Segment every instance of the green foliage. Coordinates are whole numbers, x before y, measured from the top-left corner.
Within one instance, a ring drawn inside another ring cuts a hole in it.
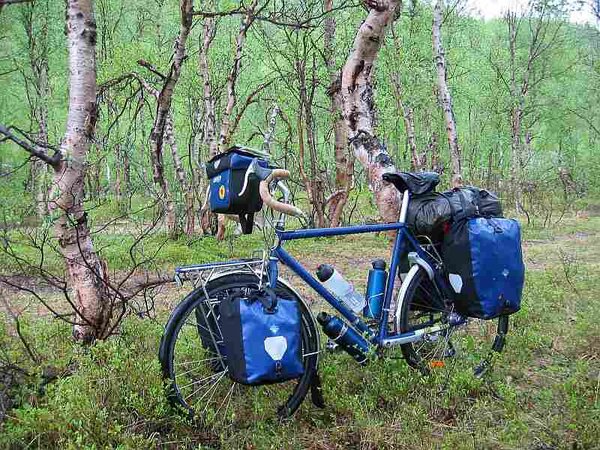
[[[532,134],[531,149],[526,151],[524,178],[538,184],[538,190],[559,197],[562,188],[555,172],[558,166],[569,168],[579,188],[590,195],[600,192],[598,149],[598,30],[593,27],[560,22],[558,14],[548,30],[545,39],[556,38],[544,59],[534,70],[533,79],[545,73],[542,81],[531,85],[523,127]],[[514,101],[508,89],[509,53],[507,26],[502,20],[483,21],[451,11],[444,23],[443,36],[448,59],[450,88],[452,92],[466,179],[500,191],[509,191],[506,181],[510,168],[510,108]],[[238,81],[238,107],[261,83],[274,82],[247,107],[232,141],[260,147],[272,102],[276,100],[287,120],[278,119],[272,148],[274,160],[298,173],[299,163],[309,167],[308,161],[299,162],[296,120],[299,110],[299,80],[294,60],[305,61],[307,81],[314,75],[316,83],[313,105],[318,168],[332,180],[334,175],[332,126],[327,91],[329,79],[323,58],[322,22],[316,21],[316,28],[293,29],[258,20],[249,31]],[[403,120],[391,81],[397,73],[403,87],[403,103],[414,110],[417,146],[422,152],[436,135],[443,164],[448,167],[444,123],[437,103],[431,39],[431,9],[425,2],[407,3],[384,42],[374,75],[378,130],[399,168],[408,169],[410,160]],[[89,155],[90,165],[87,196],[102,203],[96,217],[108,220],[130,209],[114,202],[113,191],[116,177],[123,177],[115,151],[117,145],[130,156],[132,171],[130,190],[139,198],[153,198],[147,187],[150,177],[148,138],[155,108],[152,98],[138,104],[132,88],[106,92],[101,100],[96,144]],[[141,58],[166,72],[178,26],[178,8],[176,3],[102,0],[95,3],[98,28],[98,75],[100,84],[134,71],[158,87],[157,78],[136,63]],[[32,76],[23,21],[24,7],[4,8],[0,20],[4,45],[0,54],[0,72],[4,89],[0,96],[0,121],[35,131],[25,99],[34,94],[23,78]],[[67,104],[67,67],[62,4],[48,1],[34,3],[34,31],[48,25],[50,98],[48,102],[50,141],[57,144],[64,130]],[[195,62],[202,25],[195,26],[188,42],[188,55],[173,101],[176,135],[186,171],[196,166],[185,150],[195,137],[192,126],[198,107],[202,113],[203,80]],[[232,44],[238,30],[240,17],[236,15],[218,19],[217,33],[208,56],[218,116],[226,101],[223,89],[234,53]],[[334,59],[337,67],[341,67],[365,13],[361,7],[336,10],[335,52],[325,57]],[[1,192],[9,201],[1,208],[9,223],[19,222],[27,214],[13,204],[31,205],[32,191],[25,191],[26,169],[4,180]],[[516,47],[517,74],[520,80],[525,69],[531,36],[524,21]],[[24,162],[26,155],[9,144],[0,145],[0,163],[11,169]],[[277,2],[273,6],[304,17],[321,14],[321,4],[306,5],[302,13],[294,2]],[[169,151],[165,151],[165,172],[179,204],[183,196],[171,165]],[[357,177],[357,191],[366,191],[362,175]],[[201,144],[199,159],[207,159],[207,147]],[[230,2],[217,2],[214,7],[227,9]],[[533,202],[548,204],[547,199],[534,198]],[[135,116],[138,105],[143,112]]]

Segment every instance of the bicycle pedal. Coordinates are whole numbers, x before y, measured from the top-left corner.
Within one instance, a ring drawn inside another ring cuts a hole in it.
[[[317,407],[321,409],[325,408],[325,401],[323,395],[321,381],[319,374],[316,371],[311,382],[311,400],[313,404]]]
[[[486,360],[482,360],[474,369],[474,374],[475,378],[481,379],[487,373],[491,366],[491,365],[490,361]]]

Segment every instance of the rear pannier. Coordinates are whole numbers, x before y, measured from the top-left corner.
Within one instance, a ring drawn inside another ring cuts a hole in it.
[[[504,219],[501,204],[497,196],[484,189],[470,186],[441,193],[428,193],[411,197],[407,214],[407,224],[414,234],[427,237],[430,241],[424,241],[432,254],[440,253],[454,297],[456,310],[463,315],[483,319],[492,319],[502,315],[514,313],[519,310],[524,282],[524,267],[521,248],[520,226],[516,220]],[[400,276],[409,271],[409,263],[405,254],[400,263]],[[423,298],[423,304],[427,305],[427,301]]]
[[[226,214],[238,214],[243,234],[250,234],[253,228],[254,214],[262,208],[263,203],[259,193],[259,178],[254,174],[248,173],[248,168],[254,159],[258,159],[258,165],[262,167],[268,167],[267,160],[254,153],[240,147],[232,147],[227,152],[217,155],[206,163],[206,173],[210,183],[209,194],[211,212]]]
[[[477,217],[460,219],[454,222],[445,237],[442,247],[442,256],[450,284],[455,293],[455,304],[457,311],[466,316],[484,319],[492,319],[502,315],[514,313],[520,309],[525,270],[522,256],[520,226],[516,220],[510,219]]]

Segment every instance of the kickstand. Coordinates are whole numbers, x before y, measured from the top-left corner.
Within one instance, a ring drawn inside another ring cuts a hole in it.
[[[503,351],[508,330],[508,316],[504,315],[499,318],[497,329],[497,333],[491,350],[488,354],[474,369],[474,374],[476,378],[482,378],[491,367],[495,356]]]
[[[325,401],[323,396],[320,376],[317,371],[315,371],[311,381],[311,398],[312,402],[316,407],[321,408],[325,408]]]

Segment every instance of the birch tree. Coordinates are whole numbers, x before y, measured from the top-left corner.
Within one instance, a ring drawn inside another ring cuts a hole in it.
[[[330,113],[333,126],[335,169],[335,190],[327,200],[329,207],[330,227],[339,227],[343,209],[347,202],[352,184],[354,168],[354,157],[349,150],[347,139],[347,130],[342,113],[342,100],[340,90],[341,74],[335,63],[335,53],[336,43],[335,39],[336,29],[336,19],[332,13],[333,5],[333,0],[324,0],[324,10],[329,13],[324,22],[324,47],[325,59],[330,85],[328,92],[330,99]]]
[[[0,133],[19,145],[35,157],[43,161],[51,167],[54,173],[49,203],[49,209],[54,222],[54,232],[65,262],[68,284],[73,295],[76,318],[73,332],[75,339],[86,342],[105,337],[110,330],[113,297],[109,289],[107,268],[94,249],[84,207],[84,182],[87,166],[87,158],[94,134],[97,116],[96,93],[96,27],[92,0],[68,0],[66,11],[66,29],[68,49],[69,84],[69,102],[66,129],[61,146],[51,155],[47,148],[21,141],[5,126],[0,126]]]
[[[458,134],[451,93],[447,81],[447,68],[445,52],[442,42],[442,36],[441,32],[443,21],[443,0],[437,0],[433,12],[432,36],[434,60],[437,74],[439,102],[443,112],[445,121],[448,143],[450,152],[452,173],[452,183],[453,187],[459,187],[462,183],[462,174],[461,151],[458,138]]]
[[[539,3],[532,1],[529,6],[526,19],[521,15],[513,11],[508,11],[504,18],[507,27],[509,58],[509,70],[508,79],[504,80],[510,95],[511,162],[511,183],[516,210],[523,211],[522,190],[523,174],[528,158],[525,150],[530,147],[532,137],[525,120],[533,111],[528,106],[532,92],[545,80],[552,75],[544,59],[556,47],[561,37],[561,31],[562,23],[554,18],[550,7],[544,2]],[[519,42],[523,33],[526,33],[526,43],[525,58],[521,58],[522,50]]]
[[[164,172],[163,151],[164,140],[169,118],[174,89],[179,79],[186,54],[186,42],[192,26],[193,10],[193,0],[180,0],[181,17],[179,34],[176,40],[172,63],[168,73],[165,77],[157,101],[157,109],[150,137],[154,182],[160,187],[165,208],[167,229],[171,237],[177,233],[177,226],[173,200]],[[193,219],[193,196],[189,195],[187,207]],[[193,222],[190,224],[188,219],[188,230],[193,227]],[[187,186],[182,186],[185,190]]]
[[[373,193],[379,213],[384,222],[397,222],[399,211],[399,194],[394,186],[382,180],[382,174],[396,170],[384,144],[375,136],[375,120],[373,94],[373,77],[374,65],[388,27],[394,20],[402,2],[396,0],[368,0],[365,4],[369,11],[365,20],[361,25],[355,37],[352,50],[342,70],[341,83],[341,90],[344,120],[348,128],[348,137],[357,159],[365,169],[370,188]]]

